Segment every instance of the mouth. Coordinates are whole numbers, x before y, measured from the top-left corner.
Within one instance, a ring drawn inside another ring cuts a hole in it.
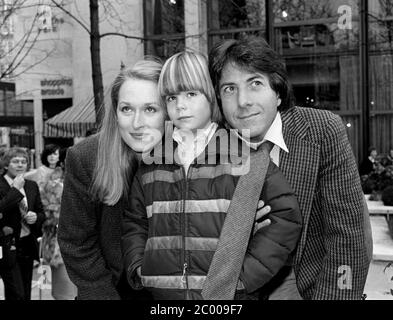
[[[247,120],[258,115],[260,113],[251,113],[253,114],[239,115],[237,118],[241,120]]]
[[[183,120],[187,120],[192,118],[192,116],[182,116],[178,118],[178,120],[183,121]]]
[[[145,133],[130,133],[130,134],[134,139],[138,139],[141,140],[149,135]]]

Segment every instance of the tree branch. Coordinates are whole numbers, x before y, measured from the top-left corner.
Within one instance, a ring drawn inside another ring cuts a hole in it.
[[[101,38],[109,36],[118,36],[123,37],[129,39],[134,39],[143,41],[147,41],[150,40],[150,39],[143,37],[134,36],[128,35],[118,32],[108,32],[100,35],[100,39]]]
[[[54,0],[51,0],[51,1],[54,5],[65,13],[69,16],[80,25],[83,29],[87,31],[89,35],[91,34],[90,29],[85,25],[76,17],[69,11],[67,10],[62,6]]]

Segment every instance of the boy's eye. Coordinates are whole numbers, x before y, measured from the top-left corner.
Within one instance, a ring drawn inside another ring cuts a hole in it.
[[[166,99],[167,104],[168,103],[172,102],[176,100],[176,96],[167,96]]]
[[[187,97],[194,97],[198,95],[198,92],[194,91],[189,91],[191,92],[187,92]]]

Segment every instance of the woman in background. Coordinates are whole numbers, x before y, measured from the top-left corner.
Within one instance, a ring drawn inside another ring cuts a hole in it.
[[[36,169],[31,171],[25,175],[26,179],[35,181],[38,184],[46,218],[42,228],[43,235],[41,241],[41,250],[40,254],[44,264],[49,265],[51,269],[52,281],[52,295],[55,300],[73,300],[76,296],[76,288],[69,278],[64,265],[57,240],[57,230],[59,218],[63,188],[63,172],[60,161],[60,147],[53,144],[45,146],[41,156],[42,166]]]
[[[29,180],[35,181],[38,185],[46,183],[50,174],[51,174],[58,165],[60,153],[60,147],[55,144],[49,144],[45,146],[43,151],[41,155],[41,161],[42,165],[37,168],[30,171],[26,173],[24,177]]]

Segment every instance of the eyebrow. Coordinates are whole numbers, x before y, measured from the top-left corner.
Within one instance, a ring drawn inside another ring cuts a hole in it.
[[[146,103],[145,103],[141,106],[159,106],[159,103],[157,102],[148,102]],[[117,105],[124,105],[128,106],[133,107],[133,105],[131,103],[123,101],[121,101],[117,103],[119,104]]]
[[[256,79],[262,78],[263,80],[265,77],[265,76],[258,74],[256,74],[252,76],[245,81],[250,82]]]
[[[232,82],[226,82],[222,83],[219,87],[220,91],[222,88],[222,87],[230,85],[234,85],[236,83]]]
[[[248,79],[247,77],[246,82],[250,82],[256,79],[263,78],[261,79],[265,79],[267,77],[263,75],[258,73],[254,73],[256,74],[252,74]],[[219,89],[222,89],[223,86],[231,85],[235,85],[235,83],[231,81],[223,83],[219,86]]]

